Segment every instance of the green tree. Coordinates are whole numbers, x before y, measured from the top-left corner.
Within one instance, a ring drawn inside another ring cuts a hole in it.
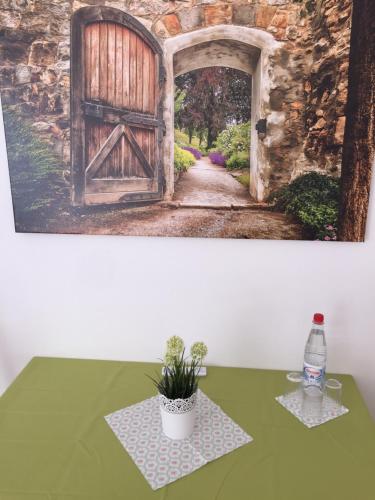
[[[224,129],[229,123],[241,123],[249,121],[250,117],[251,78],[246,73],[229,68],[221,67],[211,67],[190,72],[176,78],[176,94],[178,100],[184,95],[181,105],[175,110],[176,120],[176,125],[187,130],[191,139],[195,131],[201,139],[206,135],[208,150],[212,147],[220,131]]]

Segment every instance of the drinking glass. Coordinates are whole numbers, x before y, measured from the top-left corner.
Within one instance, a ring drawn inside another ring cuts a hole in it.
[[[323,402],[323,392],[319,386],[312,385],[303,388],[302,404],[301,409],[303,419],[308,422],[314,422],[322,418]]]
[[[297,394],[301,389],[302,377],[302,373],[300,372],[291,372],[286,375],[286,381],[285,396],[293,395],[297,395]]]
[[[342,405],[341,401],[342,395],[342,383],[335,379],[331,378],[326,380],[324,388],[324,403],[327,408],[332,411],[336,411],[340,409]]]

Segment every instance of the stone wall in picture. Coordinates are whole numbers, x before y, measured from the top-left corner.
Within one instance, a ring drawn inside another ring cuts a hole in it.
[[[352,0],[319,0],[310,17],[311,21],[310,36],[306,38],[306,45],[312,57],[311,66],[304,83],[305,100],[303,115],[307,134],[304,141],[304,153],[308,162],[312,162],[314,166],[334,175],[340,173],[341,158],[345,124],[345,111],[347,99],[350,37],[351,13]]]
[[[3,104],[14,106],[22,113],[32,119],[34,128],[47,140],[62,159],[67,174],[69,169],[70,151],[69,135],[70,65],[70,17],[75,10],[88,5],[105,4],[125,11],[139,19],[160,41],[184,33],[219,24],[229,24],[252,27],[271,33],[283,45],[273,56],[269,66],[274,86],[271,91],[268,109],[269,123],[267,146],[264,150],[269,167],[265,184],[269,192],[305,171],[316,170],[339,175],[340,170],[346,102],[350,27],[351,0],[235,0],[228,2],[212,0],[178,0],[174,1],[154,0],[85,0],[0,0],[0,83]],[[283,134],[273,135],[273,119],[279,120],[281,115],[283,122]]]

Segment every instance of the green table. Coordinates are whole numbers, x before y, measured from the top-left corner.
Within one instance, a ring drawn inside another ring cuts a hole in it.
[[[310,430],[306,428],[273,399],[282,392],[285,372],[279,371],[209,367],[207,376],[201,380],[200,387],[254,438],[253,442],[207,465],[190,475],[154,492],[103,419],[104,415],[152,396],[155,391],[145,373],[154,374],[160,365],[141,363],[45,358],[34,358],[0,399],[0,500],[146,500],[150,499],[203,500],[375,500],[375,427],[351,376],[339,376],[344,385],[343,403],[351,409],[349,414]]]

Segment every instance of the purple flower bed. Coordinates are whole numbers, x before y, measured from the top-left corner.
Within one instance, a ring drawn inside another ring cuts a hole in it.
[[[183,146],[182,149],[189,152],[193,154],[194,157],[198,160],[202,158],[202,153],[198,150],[192,147],[188,146]]]
[[[226,157],[219,152],[212,152],[208,155],[212,163],[216,164],[217,165],[225,167],[226,163]]]

